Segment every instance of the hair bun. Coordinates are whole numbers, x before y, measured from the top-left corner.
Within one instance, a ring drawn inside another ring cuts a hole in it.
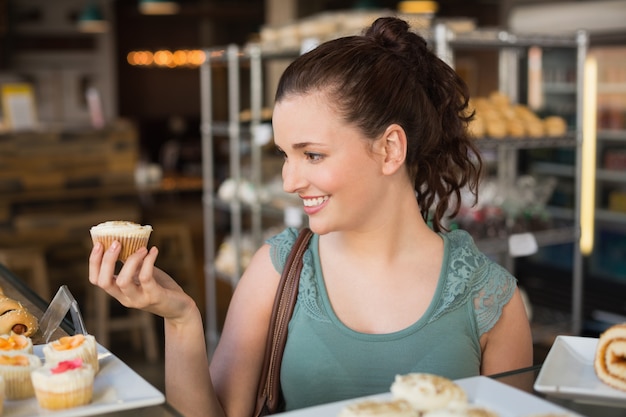
[[[384,47],[392,51],[405,57],[414,57],[416,52],[420,55],[427,51],[427,45],[425,39],[410,31],[410,25],[404,20],[394,17],[379,17],[367,30],[364,35],[372,39]]]

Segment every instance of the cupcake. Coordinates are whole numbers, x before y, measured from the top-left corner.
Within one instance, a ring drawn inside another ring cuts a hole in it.
[[[148,240],[153,228],[149,225],[141,225],[127,221],[108,221],[92,227],[90,231],[93,243],[99,242],[104,245],[105,250],[116,240],[121,243],[122,248],[119,256],[119,260],[124,261],[137,250],[142,247],[147,247]]]
[[[0,378],[0,416],[2,416],[4,412],[5,391],[5,383],[4,379],[1,375]]]
[[[31,377],[34,390],[37,401],[40,407],[47,409],[54,410],[65,409],[88,404],[92,401],[95,372],[91,365],[85,362],[80,358],[76,358],[72,360],[63,361],[53,364],[47,364],[31,372]]]
[[[33,354],[33,344],[31,338],[23,335],[17,334],[13,332],[9,334],[0,335],[0,353],[5,352],[17,352]]]
[[[0,355],[0,376],[3,377],[5,385],[5,399],[12,400],[26,399],[34,396],[33,386],[31,380],[31,372],[36,369],[42,366],[40,358],[36,355],[23,353],[4,353]]]
[[[423,413],[443,408],[465,408],[468,403],[467,395],[463,389],[453,381],[447,378],[433,374],[423,373],[412,373],[404,375],[397,375],[390,388],[392,394],[395,399],[402,399],[408,401],[418,412]]]
[[[411,406],[408,402],[401,400],[375,401],[376,400],[363,400],[346,405],[337,416],[340,417],[417,417],[420,415]]]
[[[77,358],[81,358],[86,363],[91,365],[95,373],[99,371],[97,347],[94,335],[86,335],[78,334],[73,336],[65,336],[46,344],[43,348],[43,352],[46,363],[52,364]]]

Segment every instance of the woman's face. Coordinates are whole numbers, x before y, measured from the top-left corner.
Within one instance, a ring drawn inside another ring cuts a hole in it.
[[[283,152],[285,159],[282,171],[285,192],[297,193],[303,201],[304,210],[309,217],[309,226],[317,233],[322,234],[337,230],[355,230],[366,225],[371,213],[375,210],[377,200],[382,196],[378,193],[384,183],[380,167],[382,157],[376,151],[378,144],[364,137],[358,129],[342,120],[325,95],[319,92],[305,95],[289,96],[275,105],[273,117],[274,136],[277,147]]]

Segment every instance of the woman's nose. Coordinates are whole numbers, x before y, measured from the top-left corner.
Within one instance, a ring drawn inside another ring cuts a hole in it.
[[[296,193],[302,186],[302,179],[300,174],[299,176],[298,170],[295,164],[285,161],[282,168],[283,190],[288,193]]]

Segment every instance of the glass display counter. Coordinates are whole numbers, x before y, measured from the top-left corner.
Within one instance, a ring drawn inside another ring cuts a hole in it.
[[[102,378],[113,385],[111,390],[104,390],[107,398],[95,398],[90,411],[88,406],[82,408],[82,412],[75,415],[99,415],[104,413],[111,416],[120,416],[137,417],[141,416],[160,417],[178,417],[182,415],[166,402],[153,405],[144,405],[148,403],[155,403],[154,394],[159,392],[136,374],[115,356],[114,351],[113,354],[100,359],[102,364],[109,364],[109,368],[114,368],[114,372],[102,373],[102,369],[96,378]],[[31,289],[18,277],[3,265],[0,263],[0,286],[6,296],[18,301],[34,315],[40,319],[47,307],[47,303]],[[109,396],[110,391],[115,391],[115,387],[124,381],[113,381],[116,375],[124,375],[132,377],[135,382],[141,382],[129,388],[130,397],[125,393],[117,399]],[[5,403],[4,416],[14,416],[28,415],[28,408],[36,407],[36,403],[30,405],[23,402],[31,400],[21,400],[19,405],[14,406]],[[73,323],[66,318],[52,335],[51,340],[67,335],[74,334]],[[45,343],[39,330],[31,337],[37,353],[37,346]],[[133,391],[140,396],[147,394],[149,398],[132,398]],[[123,401],[129,401],[132,405],[123,405]],[[66,412],[78,411],[70,409]]]

